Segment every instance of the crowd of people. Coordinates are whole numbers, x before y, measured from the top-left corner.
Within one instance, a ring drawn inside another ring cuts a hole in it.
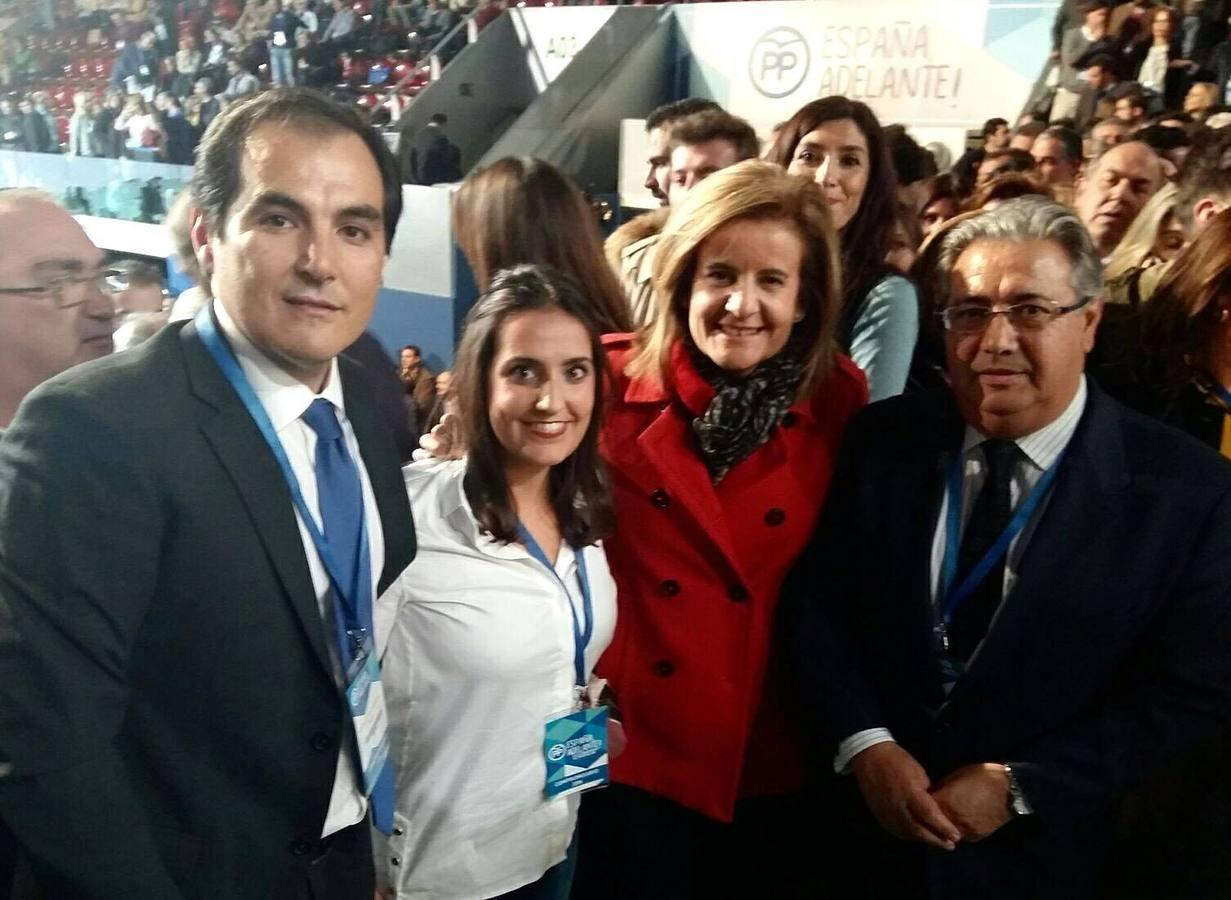
[[[483,28],[505,8],[506,0],[477,0],[477,5],[441,0],[348,0],[282,0],[150,2],[136,0],[120,3],[81,3],[71,19],[49,11],[53,24],[0,33],[0,148],[85,157],[130,158],[190,165],[200,138],[223,107],[270,87],[302,85],[318,87],[357,103],[374,124],[389,123],[427,82],[428,74],[419,61],[434,47],[445,60],[465,44],[465,35],[439,46],[468,13],[475,12],[475,27]],[[53,91],[38,87],[38,82],[60,74],[61,67],[72,74]],[[88,71],[79,78],[72,60],[80,58]]]
[[[1231,781],[1221,773],[1231,734],[1231,131],[1212,114],[1179,113],[1144,75],[1140,94],[1087,121],[992,118],[958,161],[844,96],[807,102],[762,145],[750,125],[712,101],[689,97],[648,112],[646,187],[662,205],[604,236],[583,191],[543,160],[508,158],[466,175],[453,199],[453,230],[482,294],[467,314],[451,370],[434,376],[413,344],[392,363],[365,332],[402,209],[395,156],[354,107],[301,87],[268,91],[222,108],[197,150],[192,189],[170,226],[200,282],[188,304],[140,292],[141,272],[114,269],[54,199],[26,190],[0,191],[0,815],[9,832],[15,896],[587,900],[854,896],[882,898],[1223,897],[1231,888]],[[137,347],[114,353],[118,316],[158,304],[171,308]],[[1049,110],[1088,106],[1089,79],[1057,86]],[[1094,35],[1106,3],[1076,5]],[[1127,56],[1155,75],[1154,43]],[[1140,26],[1166,17],[1127,3]]]

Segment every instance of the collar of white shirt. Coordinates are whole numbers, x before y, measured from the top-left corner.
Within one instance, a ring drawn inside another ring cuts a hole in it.
[[[1074,398],[1062,414],[1043,428],[1014,441],[1025,456],[1037,469],[1044,471],[1054,464],[1071,440],[1083,413],[1088,399],[1088,390],[1084,374]],[[965,431],[962,451],[964,456],[988,437],[968,424]]]
[[[454,468],[439,495],[439,514],[450,523],[470,545],[485,555],[500,559],[527,559],[532,557],[526,548],[517,542],[503,543],[483,531],[471,508],[464,489],[464,479],[467,460],[454,460],[439,464]],[[574,551],[562,540],[557,560],[558,568],[567,562]]]
[[[215,300],[213,307],[219,326],[236,355],[246,377],[265,410],[276,432],[280,432],[286,427],[300,418],[314,400],[322,396],[346,417],[343,396],[336,358],[331,361],[329,374],[324,388],[319,395],[279,366],[243,335],[223,305]]]

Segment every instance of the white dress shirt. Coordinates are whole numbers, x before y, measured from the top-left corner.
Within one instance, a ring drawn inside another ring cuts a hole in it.
[[[1168,70],[1169,56],[1170,49],[1168,45],[1152,45],[1148,51],[1147,55],[1140,68],[1138,75],[1138,81],[1143,87],[1148,88],[1160,93],[1164,91],[1166,74]]]
[[[384,562],[384,538],[379,512],[354,432],[345,413],[343,394],[336,360],[332,361],[327,383],[318,395],[263,354],[241,333],[221,302],[212,304],[221,330],[235,353],[239,364],[270,420],[284,448],[306,504],[318,527],[322,528],[315,475],[316,433],[300,418],[315,399],[324,398],[335,407],[348,452],[357,465],[361,480],[369,545],[373,592],[379,580]],[[363,821],[367,807],[366,797],[354,763],[355,745],[348,713],[344,713],[343,736],[333,791],[322,831],[322,837]],[[342,687],[343,676],[335,642],[333,594],[327,573],[304,522],[296,510],[296,519],[322,617],[325,640],[330,652],[336,682]],[[379,654],[383,636],[378,629],[375,638]]]
[[[533,882],[564,858],[573,835],[579,796],[545,800],[544,730],[548,720],[573,708],[575,632],[570,604],[582,623],[582,596],[574,551],[562,541],[552,574],[518,543],[503,544],[482,533],[463,492],[464,460],[411,464],[404,471],[417,532],[418,556],[383,596],[378,615],[392,616],[386,652],[382,663],[390,726],[391,757],[398,777],[394,833],[386,845],[377,835],[377,878],[396,889],[398,897],[467,900],[497,896]],[[593,636],[585,652],[586,677],[611,640],[616,618],[615,587],[601,546],[583,548],[593,602]]]
[[[1083,376],[1073,400],[1059,417],[1037,431],[1015,440],[1021,452],[1011,479],[1011,497],[1014,508],[1028,495],[1045,473],[1060,457],[1072,438],[1086,406],[1088,390]],[[974,504],[986,478],[986,465],[980,445],[988,437],[968,425],[963,440],[963,479],[961,520],[964,527],[973,511]],[[1005,561],[1003,596],[1007,599],[1018,577],[1017,572],[1023,553],[1050,499],[1050,492],[1042,501],[1022,530],[1011,542]],[[876,744],[895,740],[887,728],[879,727],[858,732],[841,741],[834,762],[835,772],[848,772],[850,761],[859,753]],[[934,607],[940,602],[937,593],[945,550],[949,495],[945,491],[933,536],[931,559],[931,594]],[[999,616],[999,608],[989,624],[989,634]],[[972,663],[982,646],[981,642],[971,656]]]

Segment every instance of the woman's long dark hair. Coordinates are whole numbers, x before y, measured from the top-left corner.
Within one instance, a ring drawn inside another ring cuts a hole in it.
[[[453,200],[453,219],[456,238],[474,273],[480,291],[486,291],[495,272],[521,264],[543,264],[572,277],[587,289],[590,305],[596,306],[604,332],[626,332],[632,329],[631,313],[624,291],[606,259],[597,218],[579,187],[564,173],[547,162],[529,157],[507,157],[469,175],[458,190]]]
[[[842,343],[847,343],[859,306],[870,291],[890,270],[884,261],[896,198],[896,177],[882,128],[874,113],[866,104],[839,96],[829,96],[808,103],[793,115],[782,128],[766,159],[788,169],[802,139],[825,122],[846,119],[854,121],[868,144],[869,177],[859,208],[841,232],[844,302],[839,328]]]
[[[463,438],[468,451],[467,469],[463,483],[467,499],[481,528],[502,542],[516,542],[518,519],[511,500],[504,467],[504,449],[489,423],[490,372],[503,324],[512,316],[529,311],[557,309],[582,323],[590,338],[594,369],[595,401],[590,423],[577,449],[564,461],[552,467],[549,478],[550,500],[563,537],[574,547],[589,545],[605,536],[613,528],[614,518],[608,483],[597,445],[608,373],[601,341],[602,325],[596,305],[586,297],[573,279],[547,266],[521,265],[495,273],[488,290],[469,311],[455,360],[454,381]]]

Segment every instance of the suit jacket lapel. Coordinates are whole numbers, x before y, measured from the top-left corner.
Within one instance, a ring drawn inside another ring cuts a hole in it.
[[[413,559],[416,551],[415,537],[405,485],[401,476],[396,451],[386,424],[380,420],[367,389],[367,377],[356,362],[343,357],[339,361],[346,412],[360,448],[363,464],[367,471],[381,520],[384,537],[385,556],[377,592],[378,597]]]
[[[217,456],[221,466],[233,481],[289,602],[311,646],[332,678],[332,667],[317,599],[296,519],[291,495],[280,467],[239,398],[197,336],[195,326],[191,322],[179,332],[189,379],[196,396],[209,408],[200,417],[200,429]]]

